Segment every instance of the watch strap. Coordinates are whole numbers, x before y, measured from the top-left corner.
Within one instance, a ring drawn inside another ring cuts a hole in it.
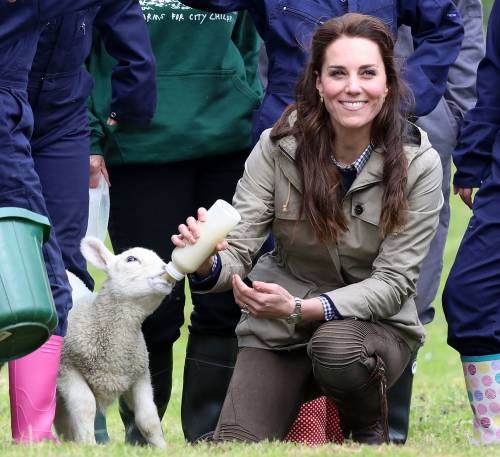
[[[294,311],[286,318],[287,322],[291,324],[294,323],[300,322],[302,317],[302,300],[298,297],[293,297],[294,302],[295,306]]]

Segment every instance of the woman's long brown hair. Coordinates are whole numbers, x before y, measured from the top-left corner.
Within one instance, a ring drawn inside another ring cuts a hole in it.
[[[297,142],[296,160],[303,186],[301,211],[309,220],[319,241],[336,240],[340,233],[349,229],[342,208],[343,195],[340,172],[331,163],[335,133],[328,113],[320,99],[316,87],[316,76],[321,73],[327,47],[340,37],[365,38],[377,44],[381,54],[387,78],[388,93],[381,110],[374,119],[371,130],[371,144],[382,152],[384,160],[383,179],[384,191],[379,233],[384,237],[403,228],[405,223],[405,210],[409,207],[405,191],[407,179],[407,161],[403,149],[406,136],[405,111],[412,106],[411,96],[398,75],[393,56],[394,40],[388,27],[377,18],[355,13],[350,13],[326,22],[317,29],[313,37],[310,61],[296,89],[296,102],[286,109],[271,131],[271,139],[275,141],[292,134]],[[291,122],[290,116],[296,111],[296,122]]]

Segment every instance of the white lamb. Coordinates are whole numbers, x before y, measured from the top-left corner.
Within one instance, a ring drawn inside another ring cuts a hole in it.
[[[114,256],[98,238],[89,237],[82,239],[81,250],[87,260],[108,274],[97,296],[89,291],[75,295],[75,303],[69,315],[68,331],[64,341],[58,384],[58,397],[55,424],[57,432],[66,439],[79,442],[94,443],[94,419],[97,409],[104,414],[108,406],[121,395],[135,416],[136,425],[144,437],[151,445],[162,448],[166,446],[153,397],[148,364],[148,355],[141,327],[143,322],[159,305],[163,298],[171,292],[172,284],[164,279],[165,264],[154,252],[141,248],[134,248]],[[79,280],[72,274],[69,281],[74,284]],[[81,284],[74,289],[82,290]]]

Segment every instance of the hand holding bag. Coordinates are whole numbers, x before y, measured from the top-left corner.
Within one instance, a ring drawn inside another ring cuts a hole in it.
[[[87,231],[85,236],[93,236],[103,241],[105,240],[109,219],[110,204],[109,187],[102,173],[101,172],[98,186],[95,188],[89,188],[89,214]]]

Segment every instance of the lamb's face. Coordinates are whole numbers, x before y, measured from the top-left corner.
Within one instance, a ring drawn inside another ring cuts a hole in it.
[[[106,282],[107,288],[111,290],[114,296],[123,299],[123,302],[133,302],[142,307],[148,315],[157,308],[164,297],[171,293],[174,284],[167,282],[165,277],[166,265],[157,254],[152,251],[142,248],[133,248],[115,256],[104,244],[101,240],[94,237],[85,237],[81,242],[81,251],[86,260],[98,268],[106,272],[109,278]]]
[[[166,271],[166,265],[160,257],[152,251],[142,248],[133,248],[115,256],[113,263],[108,268],[108,274],[112,281],[114,290],[118,290],[128,297],[143,297],[152,295],[167,296],[172,290],[173,284],[166,281],[164,275]]]

